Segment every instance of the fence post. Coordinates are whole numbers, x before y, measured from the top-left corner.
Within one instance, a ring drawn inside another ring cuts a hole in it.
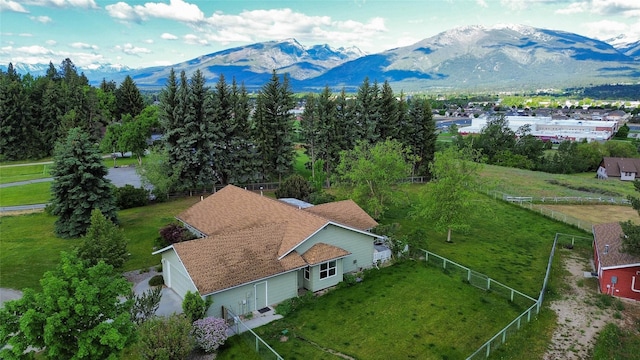
[[[470,282],[471,278],[471,269],[468,269],[468,280],[467,278],[468,282]]]
[[[491,281],[491,278],[488,277],[487,280],[487,290],[490,290],[491,289],[490,285]]]
[[[443,269],[447,269],[446,268],[447,259],[442,258],[444,259],[443,264]]]

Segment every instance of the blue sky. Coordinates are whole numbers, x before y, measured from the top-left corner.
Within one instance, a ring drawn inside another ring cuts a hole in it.
[[[78,67],[90,67],[99,64],[121,64],[134,68],[173,64],[228,48],[262,41],[295,38],[304,45],[328,44],[334,47],[356,46],[369,54],[400,46],[408,45],[458,26],[472,25],[521,24],[537,27],[568,31],[603,40],[623,34],[628,42],[640,40],[640,0],[323,0],[276,1],[216,0],[205,1],[187,0],[114,1],[108,0],[0,0],[0,64],[15,63],[53,63],[57,65],[68,56]]]

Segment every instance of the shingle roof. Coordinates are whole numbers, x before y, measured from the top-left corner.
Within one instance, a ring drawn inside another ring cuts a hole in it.
[[[314,265],[331,260],[332,260],[349,255],[351,253],[347,251],[338,247],[323,243],[315,244],[303,254],[302,253],[302,258],[310,265]]]
[[[603,162],[608,176],[620,177],[621,172],[627,172],[640,173],[640,159],[636,158],[626,158],[604,157]]]
[[[640,264],[640,257],[621,252],[623,231],[619,223],[606,223],[593,226],[594,241],[600,261],[601,267],[612,267],[629,265],[634,264]],[[605,254],[605,248],[608,244],[608,249]]]
[[[178,219],[187,223],[208,236],[214,236],[226,233],[231,233],[242,229],[258,227],[274,223],[286,223],[287,227],[280,246],[277,252],[278,257],[282,256],[290,251],[302,241],[327,224],[328,220],[271,198],[248,191],[232,185],[229,185],[222,189],[178,215]]]
[[[292,250],[314,233],[327,225],[330,221],[362,231],[378,224],[351,200],[310,207],[305,210],[287,204],[228,184],[228,186],[199,202],[177,216],[178,219],[197,229],[208,237],[175,244],[173,248],[179,256],[200,293],[204,295],[298,268],[349,255],[350,253],[337,247],[325,244],[315,244],[301,256],[298,252]],[[307,211],[318,207],[315,212]]]
[[[232,287],[251,281],[271,276],[280,273],[306,266],[305,262],[297,252],[292,252],[279,261],[276,255],[283,237],[286,232],[286,224],[280,223],[273,223],[261,227],[251,228],[217,236],[198,239],[174,244],[174,249],[178,254],[199,292],[204,295],[215,291]],[[218,257],[214,254],[223,254]]]
[[[323,204],[303,209],[304,211],[322,216],[335,222],[338,223],[361,230],[367,230],[375,227],[379,224],[365,212],[352,200],[346,200]]]

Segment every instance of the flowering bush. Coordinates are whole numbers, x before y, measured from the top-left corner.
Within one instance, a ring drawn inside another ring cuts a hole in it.
[[[196,320],[193,324],[192,334],[197,346],[201,348],[208,353],[215,351],[222,345],[223,345],[227,338],[227,327],[225,322],[223,319],[211,317],[207,317],[207,318]]]

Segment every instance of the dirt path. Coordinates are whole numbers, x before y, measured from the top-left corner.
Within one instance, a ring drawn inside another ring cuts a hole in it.
[[[585,261],[572,256],[565,261],[564,268],[571,273],[565,277],[567,288],[561,290],[567,294],[562,299],[551,302],[550,308],[555,311],[558,317],[557,321],[558,325],[552,337],[551,344],[544,357],[545,360],[582,360],[590,359],[590,352],[594,345],[598,333],[607,323],[612,322],[623,323],[613,318],[614,310],[609,308],[602,309],[595,305],[596,293],[587,283],[584,273],[591,266],[584,263]]]

